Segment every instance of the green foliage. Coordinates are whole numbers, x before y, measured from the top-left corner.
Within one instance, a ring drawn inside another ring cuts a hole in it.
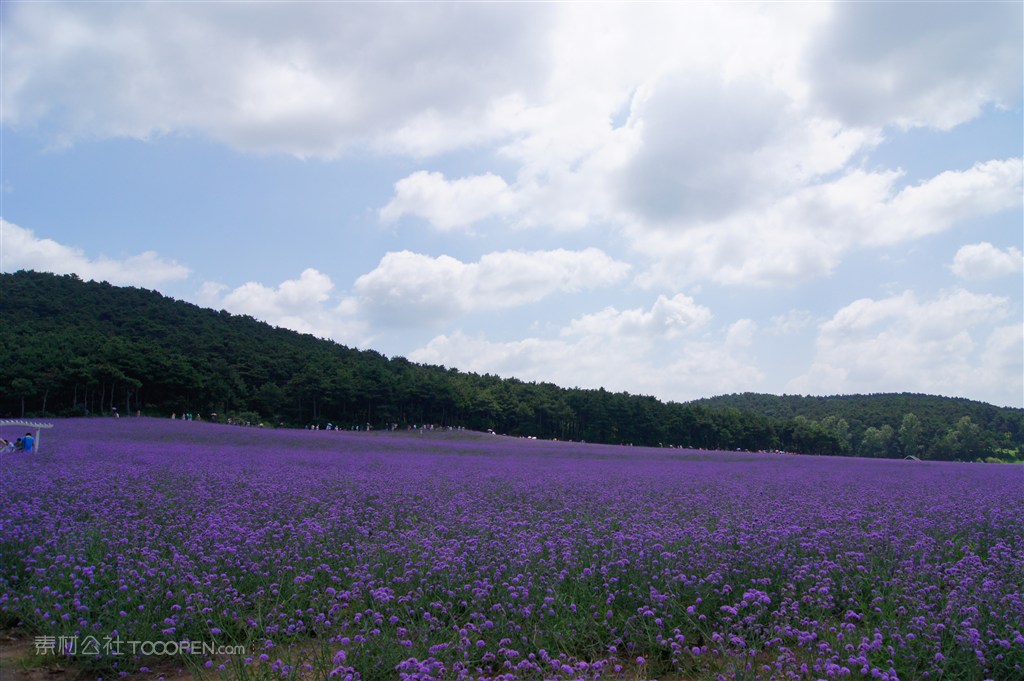
[[[907,413],[903,419],[898,433],[901,447],[901,453],[905,456],[916,456],[919,452],[920,447],[919,442],[921,435],[921,423],[919,418],[913,413]]]
[[[0,277],[0,416],[133,414],[164,415],[191,413],[207,420],[213,413],[245,422],[292,426],[333,424],[345,428],[404,428],[426,424],[488,430],[514,435],[609,443],[715,449],[778,450],[827,455],[894,457],[909,455],[939,459],[1020,458],[1024,448],[1024,410],[1001,408],[968,400],[904,394],[890,395],[811,397],[746,394],[724,396],[688,403],[663,403],[650,396],[562,387],[417,364],[260,323],[252,318],[202,308],[146,290],[83,281],[76,277],[22,271]]]
[[[820,424],[836,433],[845,441],[845,435],[839,421],[846,421],[852,452],[860,456],[894,458],[908,456],[939,460],[975,460],[991,455],[1003,461],[1014,461],[1024,453],[1024,410],[998,407],[973,400],[913,394],[885,394],[814,397],[789,395],[777,396],[747,393],[699,400],[695,403],[718,407],[734,407],[746,413],[754,412],[781,419],[801,417]]]
[[[893,428],[886,423],[879,428],[874,426],[870,426],[866,428],[861,438],[858,452],[861,456],[868,457],[883,457],[888,456],[892,445],[894,434]]]

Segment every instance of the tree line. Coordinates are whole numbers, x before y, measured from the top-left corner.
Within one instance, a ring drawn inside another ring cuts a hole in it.
[[[559,386],[419,364],[272,326],[249,317],[206,309],[144,289],[83,281],[76,276],[22,271],[0,275],[0,414],[8,417],[109,415],[115,412],[158,416],[191,413],[207,418],[292,427],[329,424],[344,428],[383,428],[419,425],[456,426],[522,436],[620,444],[737,450],[776,450],[816,454],[949,459],[1018,458],[1024,450],[1024,410],[1003,408],[972,401],[919,395],[881,395],[822,397],[731,395],[686,403],[662,402],[650,396]]]

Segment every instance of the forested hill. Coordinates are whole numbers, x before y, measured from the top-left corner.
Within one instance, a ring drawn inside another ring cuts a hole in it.
[[[740,393],[700,399],[690,403],[711,408],[729,408],[782,420],[802,418],[818,422],[845,422],[851,438],[858,444],[856,453],[869,456],[883,455],[892,456],[902,451],[900,437],[910,438],[915,432],[919,433],[918,440],[949,451],[963,450],[964,442],[979,438],[982,432],[1020,433],[1023,410],[1002,408],[975,400],[909,393],[815,396]]]
[[[1020,411],[1003,409],[986,403],[962,398],[950,398],[922,394],[902,393],[822,396],[776,395],[753,393],[740,393],[700,399],[692,403],[717,408],[734,408],[744,412],[752,412],[775,418],[790,419],[799,416],[818,421],[830,416],[844,418],[854,430],[887,425],[898,430],[904,414],[913,412],[925,422],[953,422],[966,415],[985,428],[1000,428],[1003,419]]]
[[[418,364],[268,325],[248,317],[205,309],[146,290],[83,281],[76,277],[23,271],[0,275],[0,417],[136,414],[159,416],[192,413],[201,418],[302,427],[308,425],[386,428],[424,425],[456,426],[516,435],[610,443],[716,449],[775,450],[823,454],[952,459],[1021,458],[1024,451],[1024,410],[1001,408],[970,401],[918,395],[878,395],[823,398],[755,395],[734,395],[687,403],[663,403],[651,397],[526,382]]]

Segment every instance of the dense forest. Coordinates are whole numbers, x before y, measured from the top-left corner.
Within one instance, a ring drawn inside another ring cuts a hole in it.
[[[288,427],[404,428],[422,425],[455,426],[514,435],[609,443],[715,449],[774,450],[816,454],[973,460],[991,457],[1010,461],[1024,458],[1024,409],[1000,408],[969,400],[905,394],[823,397],[732,395],[685,403],[665,403],[648,396],[558,386],[413,363],[264,324],[250,317],[209,310],[147,290],[83,281],[77,277],[23,271],[0,275],[0,415],[5,417],[110,415],[114,413],[160,416],[195,414],[197,418]]]

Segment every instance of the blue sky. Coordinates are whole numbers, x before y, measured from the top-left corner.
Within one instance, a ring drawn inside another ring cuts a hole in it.
[[[2,8],[0,269],[36,269],[135,286],[394,356],[471,371],[683,400],[741,391],[799,394],[923,392],[1024,407],[1022,235],[1022,5],[1018,3],[52,3],[8,2]]]

